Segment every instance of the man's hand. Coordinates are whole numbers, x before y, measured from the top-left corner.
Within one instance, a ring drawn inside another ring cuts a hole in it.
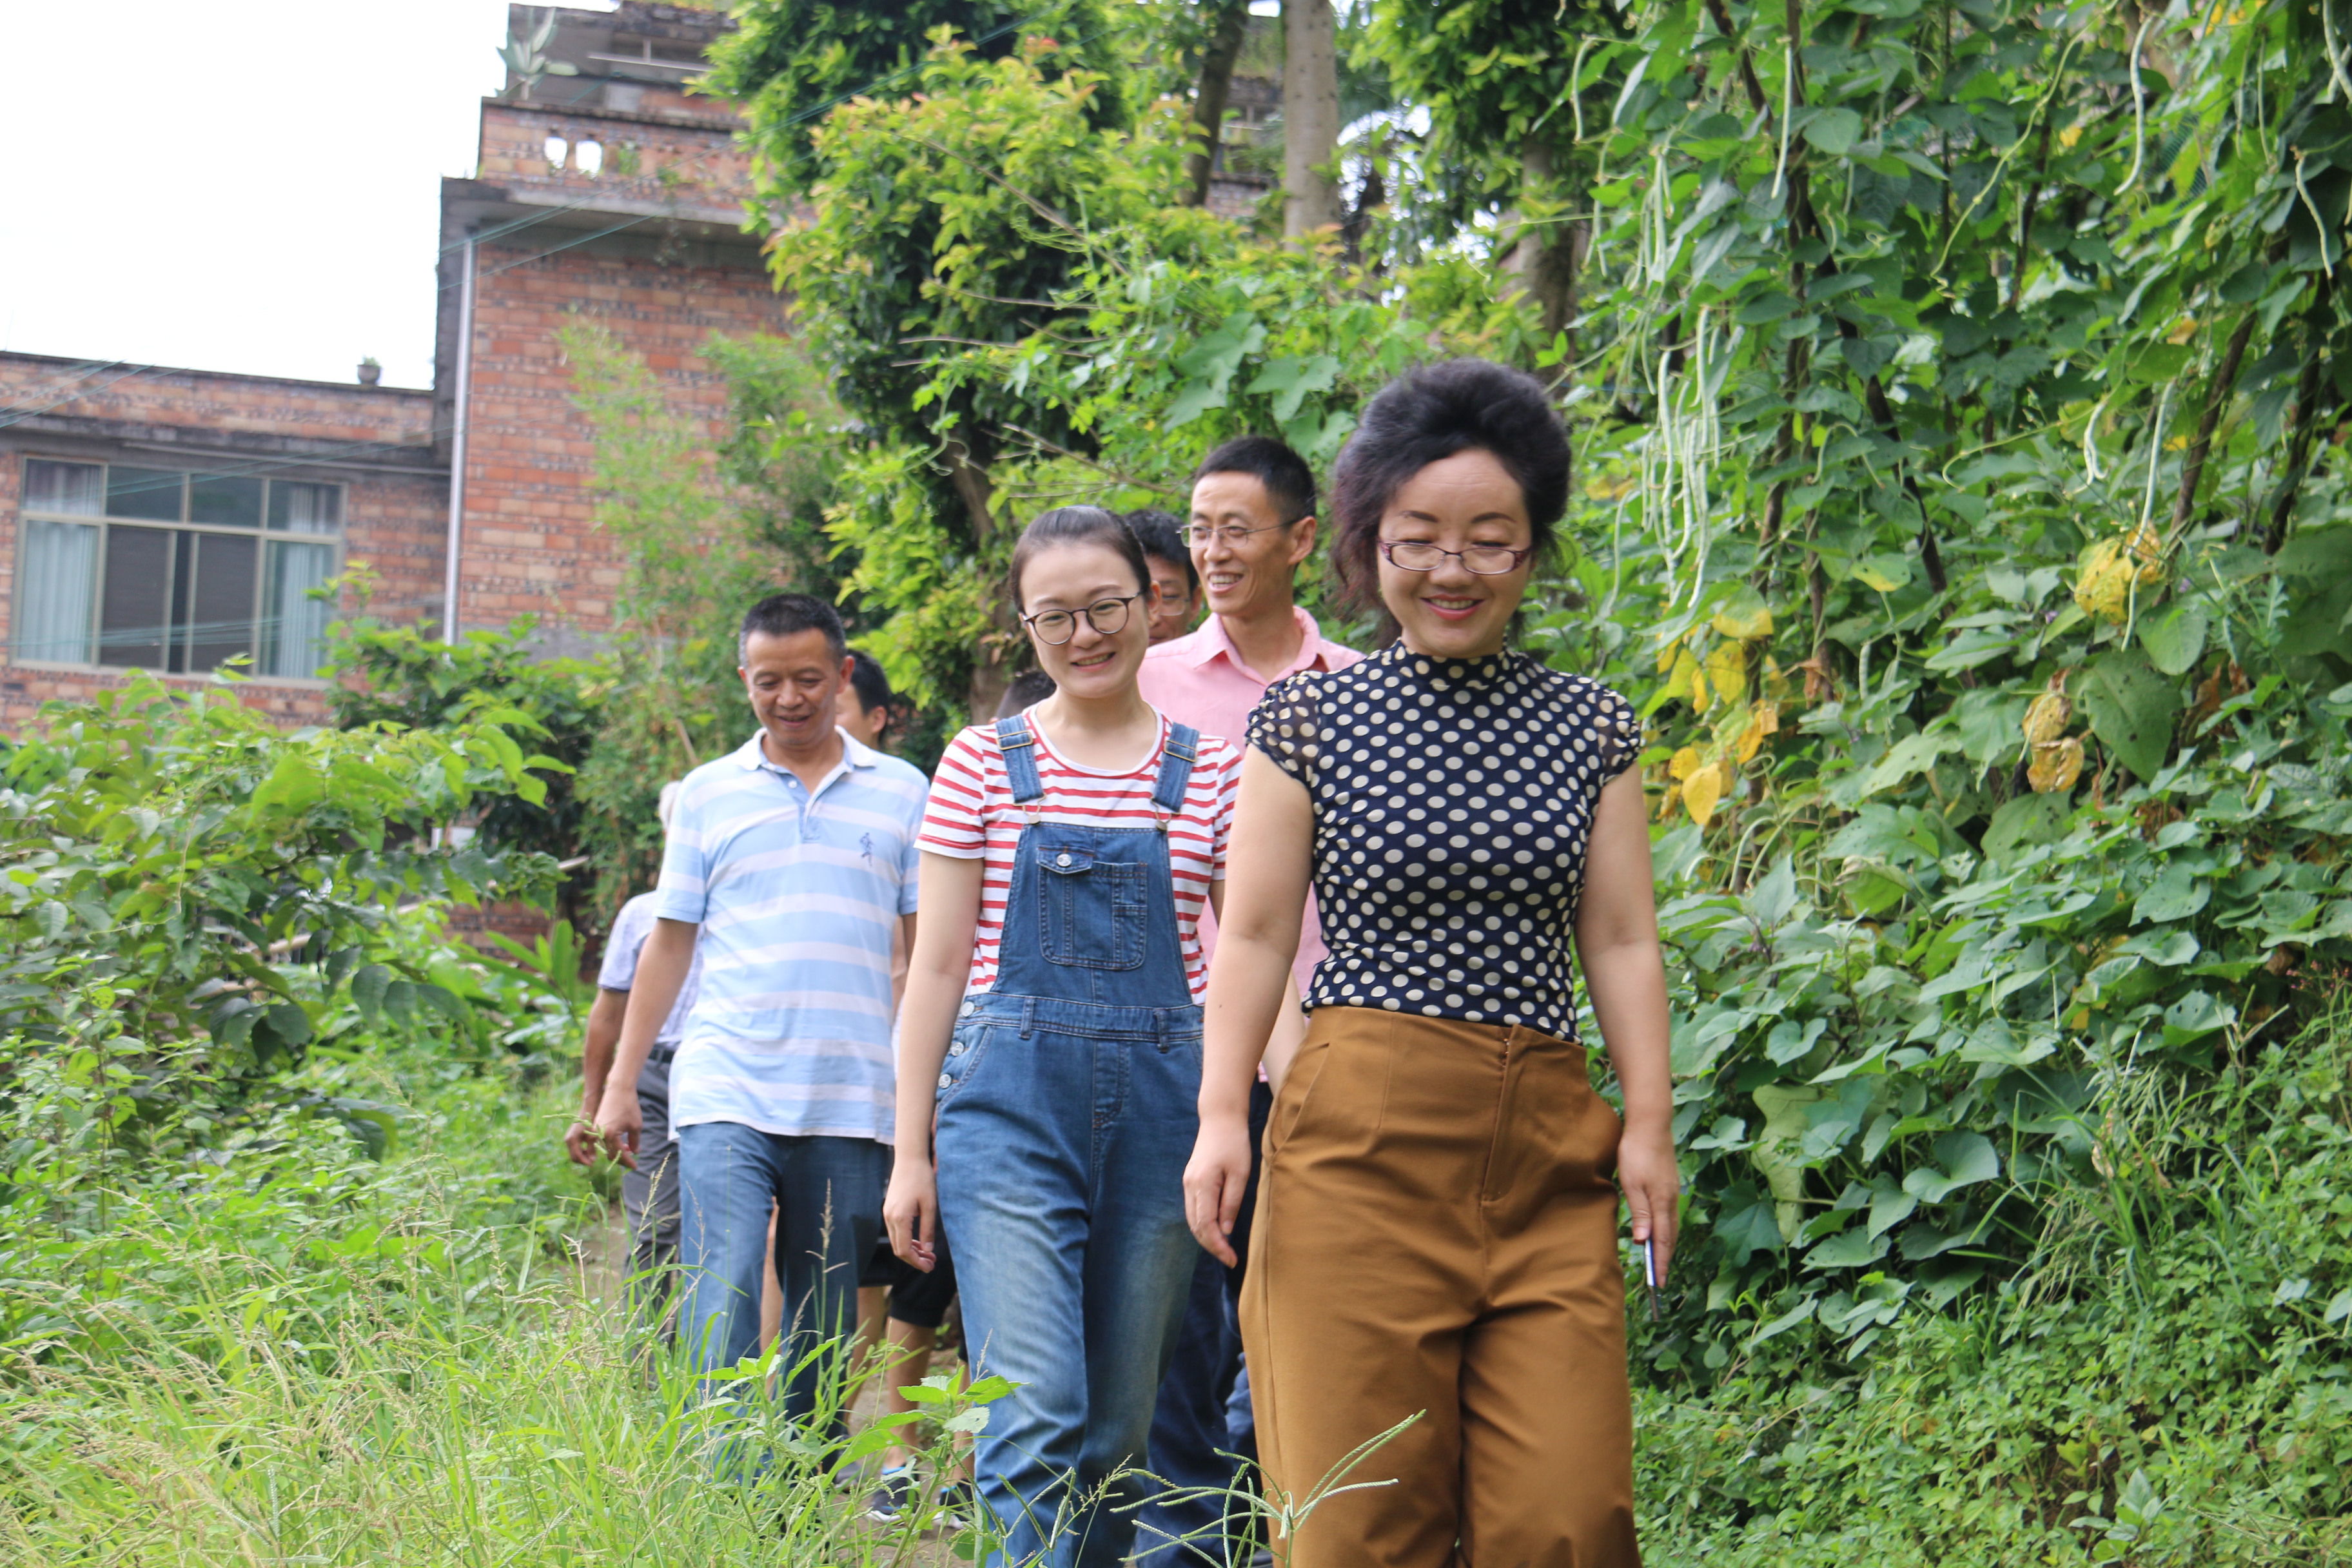
[[[1228,1238],[1236,1222],[1252,1164],[1246,1116],[1225,1116],[1202,1119],[1195,1149],[1183,1175],[1187,1223],[1201,1246],[1229,1268],[1238,1261]]]
[[[607,1087],[597,1118],[597,1127],[602,1135],[605,1152],[631,1170],[636,1169],[639,1141],[643,1129],[643,1116],[634,1087],[623,1089]]]
[[[585,1104],[564,1135],[563,1142],[571,1163],[585,1167],[592,1166],[604,1155],[603,1134],[596,1122],[597,1103]]]

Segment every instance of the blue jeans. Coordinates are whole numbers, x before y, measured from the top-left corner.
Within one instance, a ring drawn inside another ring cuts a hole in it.
[[[1021,1387],[992,1406],[974,1454],[981,1495],[1004,1531],[1003,1562],[1066,1568],[1111,1568],[1124,1560],[1135,1537],[1134,1504],[1147,1489],[1136,1476],[1104,1485],[1120,1467],[1143,1464],[1159,1386],[1174,1343],[1199,1250],[1184,1222],[1181,1174],[1195,1138],[1201,1043],[1198,1009],[1129,1007],[994,994],[967,1000],[943,1073],[936,1144],[940,1215],[959,1264],[967,1349],[979,1373],[1003,1375]]]
[[[775,1135],[731,1121],[688,1125],[677,1131],[686,1291],[677,1329],[694,1371],[706,1374],[732,1366],[757,1351],[769,1215],[777,1214],[776,1256],[789,1338],[781,1364],[794,1368],[818,1342],[838,1341],[845,1354],[854,1328],[858,1272],[880,1232],[879,1207],[891,1150],[876,1141],[844,1137]],[[827,1377],[840,1375],[839,1357],[821,1356],[793,1373],[785,1388],[785,1413],[804,1426],[828,1403],[822,1398]],[[747,1393],[743,1384],[706,1378],[705,1394]],[[833,1436],[845,1435],[846,1412],[836,1394],[829,1425]]]
[[[1238,1471],[1230,1453],[1227,1403],[1240,1362],[1239,1338],[1227,1300],[1225,1267],[1205,1250],[1198,1250],[1187,1306],[1171,1362],[1159,1389],[1150,1440],[1148,1469],[1160,1486],[1171,1491],[1233,1488]],[[1223,1568],[1228,1560],[1223,1528],[1229,1499],[1205,1496],[1177,1500],[1156,1498],[1139,1511],[1135,1561],[1150,1568]]]

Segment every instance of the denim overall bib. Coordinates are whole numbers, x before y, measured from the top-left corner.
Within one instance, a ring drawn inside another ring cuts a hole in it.
[[[1192,1000],[1179,939],[1166,825],[1181,808],[1198,746],[1197,731],[1172,725],[1152,795],[1158,827],[1107,829],[1046,822],[1031,730],[1020,715],[997,725],[1014,800],[1028,816],[1016,852],[993,989],[963,1000],[937,1090],[936,1158],[941,1220],[956,1260],[968,1352],[981,1375],[999,1374],[1022,1386],[992,1405],[974,1453],[980,1493],[1003,1529],[1002,1563],[1110,1568],[1131,1551],[1140,1480],[1101,1485],[1120,1465],[1143,1463],[1158,1387],[1173,1345],[1198,1248],[1185,1224],[1181,1176],[1196,1136],[1202,1012]]]

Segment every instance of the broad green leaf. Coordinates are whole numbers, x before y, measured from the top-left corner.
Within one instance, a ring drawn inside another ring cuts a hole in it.
[[[2132,913],[2135,922],[2168,922],[2186,919],[2203,910],[2212,896],[2211,882],[2199,877],[2186,863],[2177,862],[2168,865],[2152,884],[2136,900]]]
[[[1874,1238],[1879,1237],[1911,1215],[1916,1209],[1919,1200],[1916,1194],[1905,1190],[1890,1175],[1881,1174],[1874,1179],[1866,1234]]]
[[[1904,1178],[1903,1189],[1924,1203],[1941,1203],[1952,1193],[1973,1184],[1996,1178],[2000,1173],[1999,1156],[1989,1140],[1978,1133],[1955,1131],[1939,1136],[1933,1146],[1934,1166],[1912,1171]]]
[[[2168,1047],[2187,1045],[2228,1027],[2236,1018],[2236,1009],[2201,990],[2192,992],[2166,1009],[2163,1017],[2163,1039]]]
[[[351,984],[352,994],[364,1019],[373,1024],[385,1006],[386,989],[393,981],[392,972],[382,963],[371,963],[362,967],[353,974]]]
[[[1982,839],[1982,848],[1989,859],[1998,859],[2018,849],[2054,841],[2063,837],[2073,808],[2067,797],[2054,794],[2028,794],[2008,800],[1994,814]]]
[[[1715,1236],[1723,1246],[1733,1267],[1743,1267],[1756,1251],[1777,1254],[1784,1249],[1785,1242],[1775,1216],[1775,1205],[1743,1184],[1735,1184],[1726,1194],[1713,1227]]]
[[[1802,132],[1806,141],[1820,151],[1832,156],[1844,156],[1859,138],[1864,126],[1861,115],[1843,107],[1823,109],[1805,122]]]
[[[2138,624],[2138,637],[2155,668],[2168,676],[2180,676],[2194,668],[2202,656],[2208,634],[2208,612],[2203,600],[2178,598],[2159,614],[2142,618]]]
[[[1805,1268],[1813,1269],[1864,1268],[1885,1258],[1891,1245],[1886,1237],[1863,1229],[1847,1229],[1817,1244],[1805,1254]]]
[[[2174,681],[2157,671],[2139,649],[2111,651],[2095,659],[2081,679],[2081,699],[2095,734],[2141,781],[2152,780],[2161,770],[2170,747],[2171,732],[2182,705]]]

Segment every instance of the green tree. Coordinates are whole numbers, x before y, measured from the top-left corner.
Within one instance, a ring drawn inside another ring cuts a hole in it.
[[[615,593],[611,656],[616,677],[578,784],[587,840],[598,860],[600,908],[608,915],[625,895],[650,886],[660,857],[659,786],[739,744],[745,721],[737,666],[736,628],[747,605],[784,585],[785,549],[823,499],[827,460],[795,443],[816,443],[823,405],[791,368],[791,349],[760,340],[712,344],[706,353],[731,374],[737,419],[716,436],[705,417],[673,406],[658,378],[601,326],[584,320],[564,329],[562,340],[582,412],[595,435],[596,522],[618,546],[623,575]]]

